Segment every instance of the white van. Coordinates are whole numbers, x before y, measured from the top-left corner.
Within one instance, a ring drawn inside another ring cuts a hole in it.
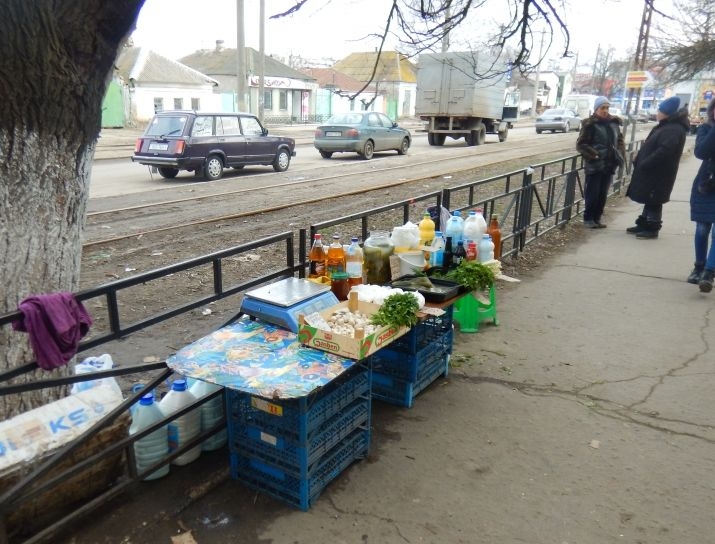
[[[561,105],[562,108],[570,109],[578,114],[583,119],[585,119],[594,113],[594,103],[598,95],[586,94],[572,94],[567,96],[562,100]]]

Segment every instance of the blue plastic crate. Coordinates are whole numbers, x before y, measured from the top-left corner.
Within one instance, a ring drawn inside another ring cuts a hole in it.
[[[372,393],[373,398],[395,405],[411,408],[417,395],[440,376],[447,376],[448,372],[450,355],[446,353],[435,353],[419,370],[417,377],[414,381],[402,380],[393,376],[382,374],[378,372],[373,372]]]
[[[307,477],[314,463],[327,453],[337,444],[357,429],[370,429],[370,398],[356,400],[356,401],[319,427],[308,441],[297,443],[281,434],[275,435],[267,432],[259,427],[238,425],[233,428],[229,438],[229,446],[231,451],[247,457],[260,459],[298,477]]]
[[[375,353],[370,359],[373,372],[385,375],[389,375],[405,381],[415,381],[425,364],[442,354],[451,353],[454,331],[450,329],[434,339],[426,346],[421,349],[414,355],[391,349],[391,347],[384,348]]]
[[[231,454],[231,472],[233,478],[256,490],[263,492],[302,510],[307,511],[328,484],[352,463],[367,456],[370,440],[370,431],[361,429],[354,432],[321,458],[314,466],[309,476],[305,478],[298,478],[260,458],[250,457],[233,452]]]
[[[389,344],[389,350],[404,352],[410,354],[417,354],[420,350],[425,348],[435,339],[443,335],[444,333],[453,329],[453,325],[454,305],[449,305],[442,316],[429,316],[419,322],[407,333]]]
[[[227,410],[227,420],[229,433],[235,433],[238,426],[254,426],[274,435],[279,435],[298,443],[306,442],[319,427],[357,399],[369,397],[371,376],[369,366],[361,364],[353,367],[342,376],[318,391],[308,396],[295,399],[274,399],[270,400],[227,388],[226,394]]]

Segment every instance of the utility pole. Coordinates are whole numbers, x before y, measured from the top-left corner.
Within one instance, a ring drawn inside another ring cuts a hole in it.
[[[263,124],[264,120],[264,116],[265,70],[265,0],[260,0],[259,45],[259,66],[258,113],[259,119]]]
[[[541,36],[539,52],[538,61],[536,68],[533,99],[532,114],[535,118],[538,114],[537,110],[540,78],[540,67],[543,51],[544,37],[545,31],[541,31]]]
[[[597,49],[595,60],[593,66],[591,80],[591,92],[596,94],[600,94],[600,89],[597,90],[595,85],[599,59],[601,55],[601,48],[599,42]]]
[[[444,53],[448,52],[450,43],[449,40],[449,30],[447,30],[443,36],[441,48],[441,52]],[[451,18],[451,8],[449,3],[445,9],[445,22],[448,22]]]
[[[237,0],[237,86],[236,107],[238,111],[247,111],[246,98],[246,64],[245,45],[244,22],[244,0]]]
[[[654,0],[644,0],[644,6],[639,36],[633,66],[634,70],[645,70],[647,54],[647,48],[653,9],[653,4]],[[630,112],[631,105],[636,89],[630,88],[625,113],[627,116]],[[641,88],[637,88],[637,92],[634,113],[638,112],[641,96]]]

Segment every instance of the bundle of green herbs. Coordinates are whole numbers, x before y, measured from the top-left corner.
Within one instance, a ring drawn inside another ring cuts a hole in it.
[[[411,327],[418,322],[417,313],[420,307],[416,297],[409,293],[395,294],[386,297],[379,309],[371,318],[371,323],[381,326],[400,327],[404,326]]]
[[[476,261],[462,260],[458,266],[447,271],[435,271],[430,275],[457,282],[470,291],[483,291],[492,287],[495,280],[495,276],[493,270],[484,264]]]

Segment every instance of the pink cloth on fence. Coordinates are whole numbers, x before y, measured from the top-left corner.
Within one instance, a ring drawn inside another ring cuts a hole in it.
[[[47,371],[64,365],[76,354],[80,339],[87,334],[92,323],[92,319],[82,304],[71,292],[61,292],[44,295],[29,296],[20,303],[18,309],[23,315],[23,319],[13,322],[13,330],[29,333],[30,343],[39,366]]]

